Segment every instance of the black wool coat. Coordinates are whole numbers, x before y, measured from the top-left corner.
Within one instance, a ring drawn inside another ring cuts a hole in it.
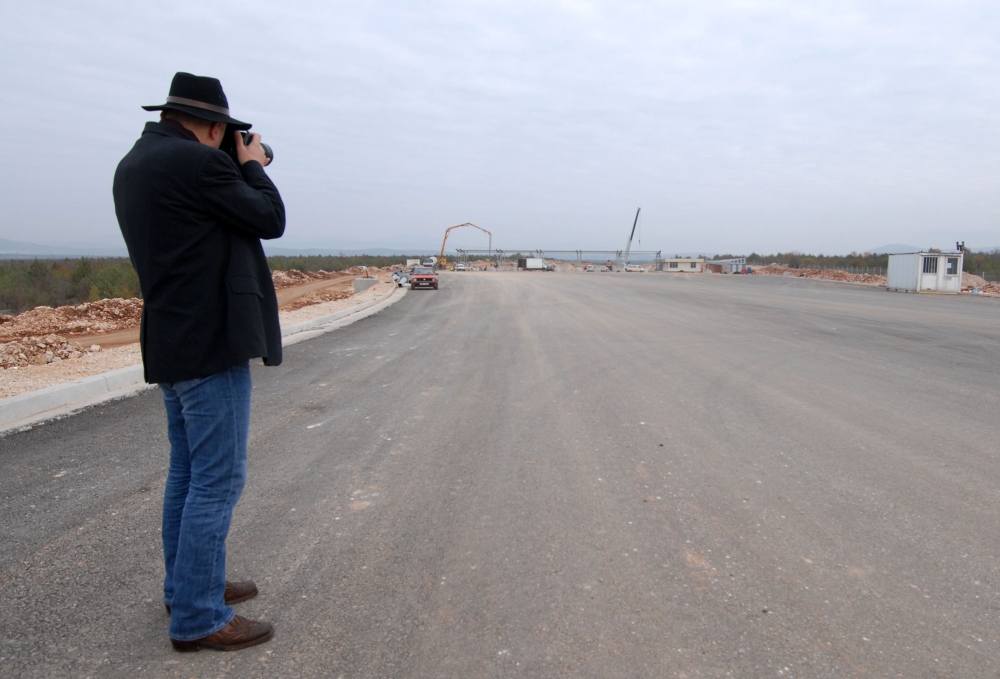
[[[266,365],[279,365],[282,357],[276,294],[260,240],[281,237],[285,226],[284,206],[278,191],[259,163],[251,160],[239,167],[226,153],[188,138],[184,132],[164,123],[149,122],[133,147],[119,164],[114,177],[113,194],[118,221],[139,280],[144,302],[139,338],[147,383],[170,383],[211,375],[253,358],[262,357]]]

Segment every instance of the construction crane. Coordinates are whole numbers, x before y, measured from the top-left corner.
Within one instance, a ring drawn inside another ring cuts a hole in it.
[[[636,227],[641,209],[640,206],[637,211],[630,236],[624,257],[624,265],[628,266],[629,262],[629,255],[631,247],[632,242],[635,234]]]
[[[448,237],[452,230],[463,227],[473,227],[487,234],[489,238],[488,250],[491,258],[492,254],[492,234],[487,230],[472,223],[464,223],[448,227],[445,232],[438,263],[441,268],[444,268],[447,262],[444,257],[445,248]]]

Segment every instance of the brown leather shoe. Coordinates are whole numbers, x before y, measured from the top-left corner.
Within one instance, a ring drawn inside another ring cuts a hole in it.
[[[217,632],[201,639],[190,641],[179,641],[171,639],[174,650],[181,652],[192,652],[197,651],[204,647],[225,651],[234,651],[243,649],[263,643],[272,638],[274,634],[274,628],[269,622],[252,620],[236,615],[228,625]]]
[[[231,605],[243,602],[253,598],[258,594],[258,589],[254,581],[250,580],[235,582],[231,582],[227,580],[225,589],[224,600],[226,605]],[[166,612],[170,615],[171,609],[170,604],[165,604]]]

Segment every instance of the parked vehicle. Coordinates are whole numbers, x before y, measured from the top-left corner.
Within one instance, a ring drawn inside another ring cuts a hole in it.
[[[640,273],[645,271],[644,267],[636,264],[626,264],[624,268],[625,272],[636,272]]]
[[[464,263],[457,263],[455,266],[454,270],[457,271],[465,271],[468,269],[467,268]]]
[[[548,269],[544,259],[540,258],[522,258],[518,260],[517,268],[520,270],[525,270],[529,271],[531,270],[544,271]]]
[[[585,267],[585,271],[588,272],[594,272],[595,268],[593,264],[590,264]]]
[[[437,290],[439,286],[438,276],[432,268],[428,267],[414,267],[409,278],[411,289],[426,288],[431,288]]]

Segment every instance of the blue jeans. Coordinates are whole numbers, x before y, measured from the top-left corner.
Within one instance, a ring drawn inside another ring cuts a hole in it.
[[[170,638],[181,641],[190,641],[210,635],[226,626],[236,614],[224,601],[226,574],[225,545],[233,510],[241,495],[246,477],[247,444],[252,386],[248,361],[208,377],[161,385],[166,406],[171,453],[163,506],[162,533],[165,563],[164,601],[171,606]]]

